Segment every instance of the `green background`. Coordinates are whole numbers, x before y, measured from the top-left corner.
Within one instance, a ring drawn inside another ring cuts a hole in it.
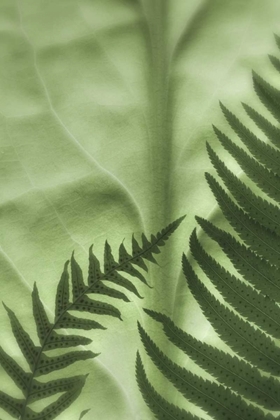
[[[115,252],[123,239],[128,246],[132,233],[155,233],[176,218],[186,213],[187,217],[158,258],[159,267],[150,267],[149,281],[154,289],[148,289],[135,281],[144,301],[130,295],[131,303],[116,302],[123,315],[123,322],[107,317],[100,319],[109,330],[87,333],[94,340],[90,348],[101,355],[92,361],[74,365],[66,374],[89,371],[90,375],[81,397],[59,419],[78,420],[80,412],[88,407],[92,409],[83,419],[120,420],[147,420],[153,418],[137,388],[134,372],[135,357],[138,347],[145,359],[136,328],[137,318],[174,359],[199,372],[191,363],[166,344],[158,326],[142,314],[141,307],[145,306],[166,313],[180,326],[211,343],[220,343],[190,294],[181,273],[181,254],[188,251],[188,238],[195,225],[194,214],[219,220],[215,202],[204,178],[205,170],[213,172],[205,148],[205,140],[209,141],[224,160],[229,161],[228,154],[220,150],[211,128],[212,122],[228,131],[217,102],[221,100],[249,124],[239,101],[254,105],[256,100],[251,81],[251,69],[255,70],[280,88],[276,72],[267,60],[267,53],[278,54],[272,32],[280,34],[280,4],[278,0],[209,0],[142,0],[0,0],[0,189],[0,229],[1,299],[16,312],[35,341],[30,292],[36,280],[43,301],[52,317],[54,310],[55,290],[64,264],[73,250],[86,276],[88,247],[93,243],[96,254],[102,261],[103,243],[107,238]],[[12,335],[7,315],[0,307],[0,340],[5,350],[25,368],[24,361]],[[152,383],[173,402],[184,404],[174,390],[166,394],[165,383],[159,373],[147,363],[147,370]],[[19,391],[0,369],[0,388],[20,398]],[[239,169],[230,161],[229,166],[239,173]],[[201,414],[190,404],[187,408]]]

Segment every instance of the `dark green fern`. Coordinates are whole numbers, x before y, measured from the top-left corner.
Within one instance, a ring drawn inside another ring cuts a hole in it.
[[[214,378],[211,382],[177,365],[163,353],[139,323],[139,332],[146,351],[156,366],[170,382],[189,401],[201,408],[215,420],[256,420],[280,418],[280,349],[279,345],[280,331],[280,186],[280,130],[251,107],[244,105],[246,112],[267,137],[271,144],[263,142],[252,132],[225,106],[221,105],[224,116],[241,141],[242,148],[214,126],[214,130],[221,144],[237,162],[250,181],[241,181],[218,156],[208,143],[208,154],[222,184],[209,174],[205,174],[207,181],[223,214],[231,226],[231,233],[217,227],[212,223],[200,217],[195,218],[205,234],[218,244],[231,263],[232,270],[212,257],[203,246],[194,230],[190,238],[190,249],[192,257],[220,294],[220,299],[213,295],[199,277],[188,258],[183,256],[183,270],[190,290],[207,318],[219,336],[233,351],[235,355],[222,351],[199,340],[179,328],[165,315],[146,309],[146,313],[161,324],[168,339],[198,365]],[[162,406],[167,403],[163,396],[158,395],[146,376],[139,354],[137,360],[137,380],[144,399],[158,419],[178,419],[192,418],[175,406],[162,412],[157,408],[161,398]],[[280,123],[280,92],[253,72],[254,87],[259,98],[275,119]],[[277,58],[269,57],[276,70],[280,72],[280,62]],[[276,39],[280,48],[280,38]]]
[[[65,377],[46,381],[40,381],[42,376],[64,368],[78,361],[96,357],[96,353],[86,350],[69,351],[63,354],[57,354],[56,350],[70,347],[90,345],[91,340],[81,335],[64,334],[58,331],[67,328],[89,330],[98,328],[105,329],[102,325],[94,320],[74,316],[68,311],[86,312],[91,314],[108,315],[121,319],[121,313],[114,305],[94,299],[91,295],[100,294],[125,301],[130,301],[125,294],[113,288],[107,286],[104,281],[112,283],[122,287],[140,297],[139,293],[133,283],[121,273],[127,273],[146,284],[146,279],[136,266],[148,271],[144,259],[156,263],[153,254],[158,254],[165,242],[180,224],[183,218],[180,218],[161,231],[156,236],[152,235],[150,241],[143,234],[141,247],[133,236],[132,241],[132,254],[128,253],[122,242],[119,248],[119,257],[117,262],[113,257],[110,245],[106,241],[104,252],[104,268],[102,272],[99,261],[93,253],[91,247],[89,251],[89,258],[88,281],[85,285],[82,272],[73,254],[71,258],[71,295],[70,290],[68,269],[69,261],[65,264],[63,272],[57,288],[55,307],[55,319],[51,322],[48,317],[40,298],[36,283],[32,293],[32,300],[33,314],[37,329],[40,346],[35,345],[31,338],[24,329],[15,313],[4,304],[6,310],[10,319],[13,334],[29,367],[29,371],[24,371],[0,346],[0,364],[22,392],[22,399],[17,399],[0,390],[0,407],[13,417],[22,420],[53,420],[72,403],[79,395],[85,383],[86,376]],[[29,404],[59,393],[63,393],[57,400],[46,407],[40,412],[35,412]],[[89,410],[85,410],[80,415],[81,420]]]

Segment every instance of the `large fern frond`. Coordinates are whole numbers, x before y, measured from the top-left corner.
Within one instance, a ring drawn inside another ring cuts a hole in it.
[[[122,242],[119,248],[119,257],[117,262],[114,258],[109,243],[105,242],[104,253],[104,267],[102,271],[100,263],[90,247],[89,254],[88,283],[84,282],[82,271],[72,254],[70,262],[66,261],[57,289],[55,304],[55,320],[50,321],[40,297],[36,283],[33,289],[32,298],[33,315],[37,330],[39,345],[35,344],[23,327],[15,313],[4,304],[6,310],[10,319],[13,334],[29,367],[28,371],[23,370],[0,346],[0,364],[22,392],[22,399],[17,399],[0,390],[0,407],[13,417],[22,420],[53,420],[72,403],[79,395],[85,383],[86,376],[64,377],[60,379],[46,380],[39,380],[45,375],[64,368],[78,361],[96,357],[97,353],[87,350],[77,350],[57,354],[57,349],[61,349],[87,345],[91,343],[90,339],[81,335],[66,334],[58,331],[62,329],[78,329],[89,330],[98,328],[105,329],[100,323],[92,319],[75,316],[71,312],[81,312],[102,315],[109,315],[121,319],[121,313],[114,305],[98,300],[97,295],[104,295],[127,302],[128,298],[124,293],[114,288],[107,286],[105,281],[122,287],[140,297],[136,287],[132,281],[122,274],[125,273],[147,284],[145,277],[136,267],[148,270],[145,260],[156,263],[153,255],[158,254],[168,238],[177,228],[183,219],[183,216],[149,239],[143,233],[141,246],[133,236],[132,241],[132,254],[128,252]],[[35,412],[29,404],[59,393],[63,393],[57,400],[48,405],[40,412]],[[70,282],[68,270],[69,262],[71,267],[71,280]],[[81,414],[80,419],[89,411],[85,409]]]
[[[223,214],[232,228],[229,232],[200,217],[195,218],[205,234],[218,244],[231,263],[222,264],[207,252],[194,230],[190,238],[190,250],[192,257],[219,293],[219,298],[209,290],[196,272],[190,259],[183,255],[183,269],[189,288],[204,314],[219,336],[232,350],[231,354],[202,342],[176,326],[168,316],[146,309],[146,313],[161,324],[168,339],[198,365],[213,377],[213,381],[206,380],[177,365],[163,353],[139,324],[139,332],[146,351],[154,363],[163,374],[184,397],[201,408],[214,419],[221,420],[246,419],[255,420],[275,418],[272,413],[280,419],[280,349],[279,345],[280,331],[280,186],[280,129],[251,107],[244,105],[246,112],[267,137],[271,144],[265,142],[247,128],[234,114],[221,104],[222,111],[232,129],[239,136],[240,147],[215,126],[214,131],[221,144],[240,166],[247,178],[247,182],[239,179],[218,156],[208,143],[207,148],[210,159],[221,182],[211,175],[206,173],[207,181]],[[253,72],[253,81],[256,93],[275,119],[280,123],[280,92]],[[149,385],[140,387],[143,396],[158,419],[164,419],[152,406],[147,391]],[[272,64],[280,71],[280,60],[270,56]],[[171,418],[179,419],[179,415]]]

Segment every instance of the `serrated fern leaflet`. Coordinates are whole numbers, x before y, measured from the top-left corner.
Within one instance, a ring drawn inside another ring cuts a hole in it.
[[[245,126],[231,111],[221,104],[222,111],[227,121],[239,140],[232,139],[215,126],[214,131],[220,143],[237,163],[247,177],[245,181],[239,179],[220,158],[211,146],[207,144],[208,153],[220,181],[210,174],[206,174],[206,178],[220,208],[231,229],[227,231],[200,217],[196,219],[203,233],[217,243],[227,258],[221,262],[207,251],[195,229],[189,240],[191,258],[183,257],[183,269],[190,291],[200,306],[205,316],[221,339],[231,348],[232,353],[227,353],[197,339],[176,326],[169,317],[146,308],[146,313],[156,321],[160,322],[167,338],[199,366],[212,376],[213,380],[205,379],[176,364],[164,354],[139,323],[139,333],[147,353],[160,371],[187,400],[199,407],[213,419],[222,420],[246,419],[256,420],[280,418],[280,349],[278,341],[280,337],[280,219],[279,215],[280,193],[280,132],[278,127],[248,105],[244,105],[245,111],[267,138],[268,142],[262,140]],[[144,399],[158,419],[185,419],[187,415],[181,414],[178,407],[174,406],[171,413],[159,411],[154,397],[148,395],[158,394],[146,376],[139,354],[137,360],[137,380]],[[258,75],[253,73],[254,88],[260,100],[276,120],[280,122],[280,92]],[[216,289],[217,294],[211,291],[201,276],[202,271]],[[280,60],[270,56],[271,63],[280,71]],[[163,404],[167,403],[164,396],[158,395],[156,401],[162,398]]]
[[[79,395],[85,383],[86,376],[64,377],[60,379],[40,380],[43,376],[64,368],[76,362],[92,358],[98,355],[89,350],[75,350],[57,354],[57,349],[63,349],[88,345],[92,340],[81,335],[66,334],[58,331],[62,329],[78,329],[88,330],[100,328],[105,329],[100,323],[87,317],[78,317],[68,311],[81,312],[99,315],[108,315],[121,319],[121,312],[114,305],[94,299],[91,295],[105,295],[128,302],[128,297],[122,292],[106,285],[104,281],[120,286],[139,297],[140,296],[133,282],[122,274],[124,272],[146,284],[146,279],[136,267],[148,270],[144,260],[157,263],[152,254],[158,254],[168,238],[177,229],[184,216],[171,224],[149,240],[143,234],[141,246],[133,236],[132,243],[132,255],[127,251],[124,244],[120,244],[118,262],[114,259],[110,245],[106,241],[104,251],[104,270],[90,248],[89,257],[88,282],[84,282],[82,271],[72,254],[70,263],[71,269],[71,282],[68,271],[69,261],[67,261],[57,287],[55,303],[55,317],[53,322],[50,321],[39,295],[38,286],[34,284],[32,299],[33,316],[36,324],[38,340],[41,345],[36,345],[21,324],[17,315],[4,304],[6,310],[10,319],[13,334],[29,367],[28,371],[24,370],[0,347],[0,364],[22,392],[22,399],[17,399],[0,390],[0,407],[14,418],[22,420],[50,420],[54,419],[69,406]],[[36,412],[29,406],[34,402],[56,394],[61,394],[57,400],[48,405],[40,412]],[[81,414],[80,418],[84,417],[89,410],[87,407]]]

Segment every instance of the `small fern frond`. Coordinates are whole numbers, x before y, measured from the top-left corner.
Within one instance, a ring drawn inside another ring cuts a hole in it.
[[[83,420],[82,419],[90,410],[91,409],[86,409],[85,411],[84,409],[80,415],[79,420]]]
[[[83,350],[69,351],[63,354],[57,354],[56,350],[89,345],[92,340],[81,335],[65,334],[58,331],[67,328],[88,330],[100,328],[105,329],[102,325],[94,320],[76,316],[68,311],[81,312],[99,315],[108,315],[121,319],[121,313],[114,305],[92,298],[93,295],[103,295],[129,302],[128,298],[123,292],[108,286],[105,282],[110,282],[140,297],[135,285],[127,277],[123,276],[123,272],[147,284],[145,277],[135,266],[148,270],[144,260],[156,262],[152,254],[157,254],[170,236],[177,228],[184,218],[183,216],[149,239],[142,234],[142,246],[132,237],[132,253],[129,254],[122,243],[119,248],[119,259],[115,262],[109,242],[105,241],[104,252],[104,267],[102,271],[100,262],[89,247],[89,263],[87,285],[84,280],[82,270],[72,254],[71,260],[66,262],[57,289],[55,301],[55,315],[53,323],[49,318],[40,297],[36,282],[32,292],[33,317],[36,325],[37,334],[40,345],[36,345],[24,328],[15,313],[3,303],[10,320],[13,334],[22,353],[29,366],[29,372],[22,369],[0,346],[0,364],[21,391],[23,399],[15,399],[0,390],[0,407],[13,417],[22,420],[50,420],[54,419],[75,401],[81,392],[86,380],[86,376],[64,377],[60,379],[40,380],[42,376],[67,367],[76,362],[93,358],[99,355],[89,350]],[[57,400],[48,405],[38,413],[33,411],[29,404],[57,394],[61,394]],[[85,410],[80,415],[81,420],[89,410]],[[69,263],[71,268],[71,279],[68,271]]]
[[[207,143],[208,155],[220,181],[207,172],[206,179],[224,216],[231,228],[231,233],[200,217],[195,218],[204,234],[217,243],[229,261],[224,265],[210,255],[193,229],[189,242],[191,258],[198,265],[195,270],[190,258],[183,255],[183,269],[190,291],[220,339],[231,348],[231,354],[202,342],[179,328],[165,315],[146,309],[147,314],[162,324],[164,332],[170,341],[216,380],[216,382],[205,380],[174,363],[164,355],[140,325],[139,332],[146,351],[154,363],[166,378],[182,393],[185,398],[198,406],[216,420],[257,420],[279,418],[280,404],[280,347],[278,341],[280,337],[280,182],[280,129],[248,105],[243,105],[247,114],[263,132],[272,144],[264,142],[241,122],[231,111],[221,104],[222,111],[228,123],[241,142],[242,147],[214,126],[214,131],[221,145],[240,166],[247,178],[241,181]],[[261,101],[276,120],[280,123],[280,92],[255,73],[253,73],[254,88]],[[197,270],[202,271],[216,289],[218,295],[212,293],[200,278]],[[280,72],[280,60],[270,56],[273,66]],[[280,37],[276,40],[280,48]]]

